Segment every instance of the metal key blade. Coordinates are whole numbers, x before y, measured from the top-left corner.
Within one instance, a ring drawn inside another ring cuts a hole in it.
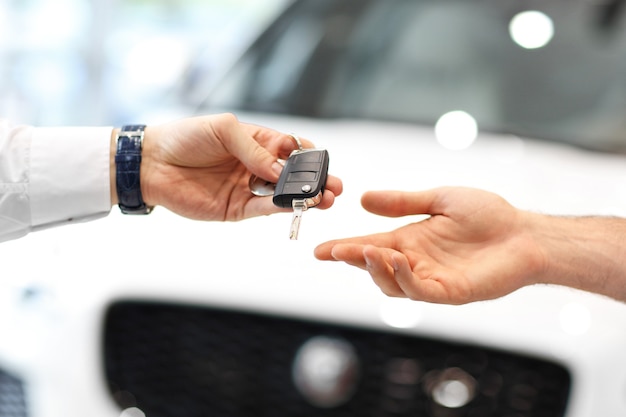
[[[306,200],[297,199],[292,201],[293,213],[292,219],[291,223],[289,236],[290,240],[297,240],[300,227],[300,224],[303,213],[307,208]]]

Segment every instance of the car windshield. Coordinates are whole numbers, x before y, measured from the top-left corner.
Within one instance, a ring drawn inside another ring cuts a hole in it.
[[[295,2],[259,39],[211,95],[208,105],[243,110],[282,113],[324,118],[361,118],[435,125],[442,116],[460,110],[474,119],[480,131],[515,134],[520,136],[565,142],[591,149],[618,152],[626,150],[626,32],[621,14],[621,2],[582,0],[539,1],[517,0],[304,0]]]

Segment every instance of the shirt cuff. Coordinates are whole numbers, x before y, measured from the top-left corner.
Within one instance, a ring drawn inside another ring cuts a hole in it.
[[[31,219],[34,230],[70,222],[87,221],[106,216],[111,210],[110,187],[110,146],[112,127],[54,127],[52,128],[35,128],[32,138],[30,159],[31,163],[30,188],[31,208]]]

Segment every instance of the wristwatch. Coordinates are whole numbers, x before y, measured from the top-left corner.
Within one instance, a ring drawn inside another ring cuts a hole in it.
[[[115,158],[116,170],[116,186],[119,206],[123,214],[149,214],[153,209],[153,207],[147,206],[143,200],[141,191],[140,180],[140,170],[142,149],[145,125],[127,125],[122,127],[116,138],[116,154]]]

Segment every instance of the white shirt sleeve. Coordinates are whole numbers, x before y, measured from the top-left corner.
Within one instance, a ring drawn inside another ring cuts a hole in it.
[[[28,126],[12,126],[6,121],[0,120],[0,242],[20,237],[32,231],[63,224],[90,220],[106,216],[111,210],[110,191],[110,147],[111,127],[36,128]]]

